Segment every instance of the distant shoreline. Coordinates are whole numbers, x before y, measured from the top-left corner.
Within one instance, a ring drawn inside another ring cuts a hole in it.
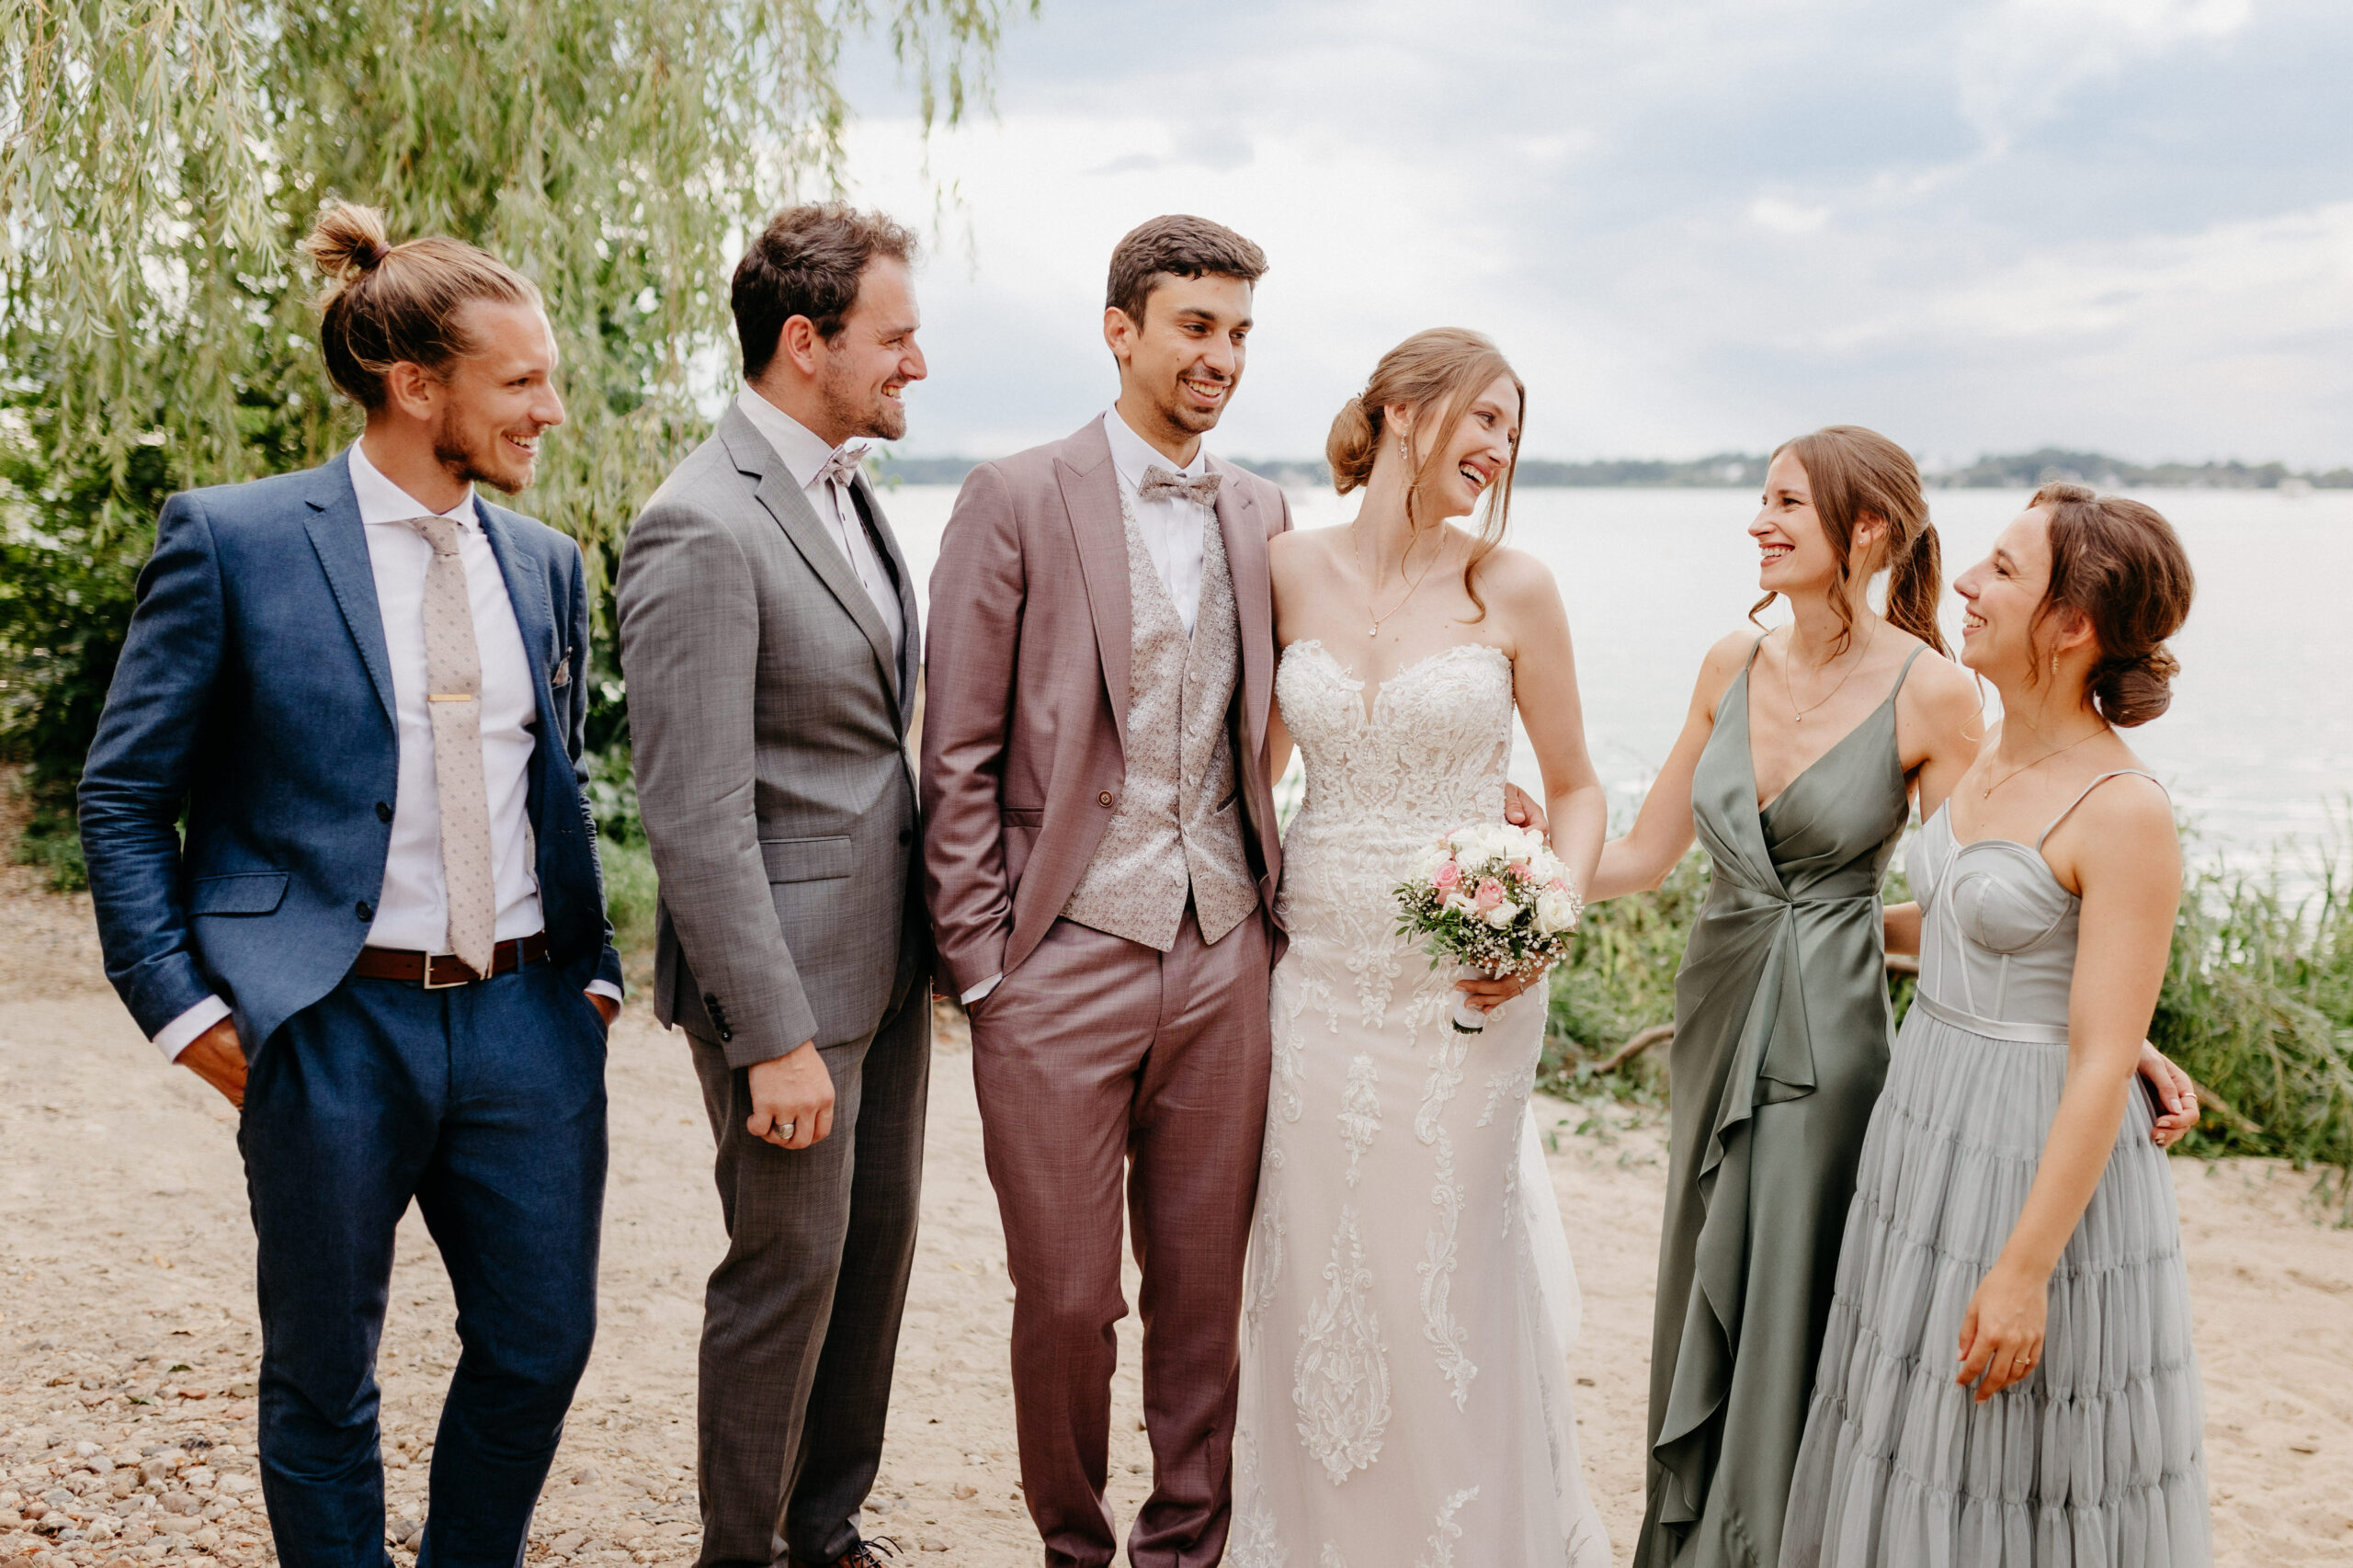
[[[1929,489],[2029,489],[2054,480],[2086,483],[2100,489],[2177,488],[2304,491],[2353,489],[2353,467],[2298,472],[2279,462],[2256,465],[2238,462],[2135,464],[2096,453],[2044,449],[2022,454],[1984,457],[1967,467],[1923,474]],[[1518,465],[1517,484],[1547,488],[1749,488],[1761,483],[1768,461],[1766,454],[1725,453],[1691,460],[1612,460],[1575,462],[1525,459]],[[879,478],[911,484],[959,483],[982,459],[884,456],[876,464]],[[1237,465],[1290,488],[1321,488],[1329,484],[1329,468],[1319,460],[1234,459]]]

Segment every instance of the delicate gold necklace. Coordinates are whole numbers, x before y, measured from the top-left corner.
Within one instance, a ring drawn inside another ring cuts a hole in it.
[[[1370,575],[1364,567],[1361,551],[1361,540],[1356,527],[1351,525],[1352,556],[1369,587],[1365,607],[1370,623],[1367,635],[1371,638],[1379,637],[1382,623],[1402,610],[1416,592],[1434,566],[1444,542],[1442,538],[1419,576],[1413,579],[1404,595],[1389,612],[1374,614]],[[1404,561],[1401,557],[1401,578],[1404,574]],[[1405,555],[1410,557],[1411,542]]]
[[[1822,699],[1809,707],[1802,709],[1797,704],[1790,676],[1790,669],[1794,661],[1795,627],[1791,628],[1790,648],[1785,650],[1783,670],[1785,695],[1792,710],[1795,721],[1802,723],[1808,713],[1817,710],[1836,696],[1867,658],[1875,638],[1880,620],[1875,617],[1863,648],[1847,670]]]
[[[2055,748],[2012,770],[1985,786],[1981,795],[1981,800],[1989,800],[1994,790],[2022,773],[2078,746],[2108,730],[2109,726],[2102,724],[2075,741]]]

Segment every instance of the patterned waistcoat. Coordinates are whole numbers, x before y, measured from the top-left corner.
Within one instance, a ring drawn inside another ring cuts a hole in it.
[[[1204,523],[1202,579],[1195,631],[1189,639],[1123,493],[1121,499],[1131,577],[1132,650],[1123,790],[1104,836],[1062,914],[1065,919],[1166,952],[1173,947],[1189,893],[1204,941],[1214,943],[1256,909],[1260,895],[1249,864],[1227,720],[1240,670],[1239,631],[1229,564],[1214,517]]]

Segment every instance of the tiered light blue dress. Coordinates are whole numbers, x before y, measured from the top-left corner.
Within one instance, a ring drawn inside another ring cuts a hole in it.
[[[2200,1389],[2175,1192],[2165,1154],[2151,1142],[2151,1106],[2134,1091],[2105,1172],[2052,1278],[2044,1358],[2030,1375],[1981,1404],[1956,1381],[1958,1335],[1968,1301],[2007,1241],[2032,1184],[2067,1074],[2069,1003],[2081,903],[2058,882],[2036,845],[1991,838],[1961,846],[1941,809],[1916,837],[1908,869],[1924,914],[1921,979],[1866,1138],[1838,1267],[1835,1299],[1781,1542],[1781,1568],[1878,1568],[1912,1564],[1980,1568],[2202,1568],[2212,1561]]]

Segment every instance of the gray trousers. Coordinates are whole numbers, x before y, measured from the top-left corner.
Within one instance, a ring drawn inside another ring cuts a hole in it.
[[[731,1244],[709,1280],[699,1359],[698,1458],[703,1530],[700,1568],[767,1568],[789,1551],[792,1563],[829,1564],[860,1543],[856,1516],[877,1474],[904,1304],[916,1236],[930,1053],[930,1000],[925,978],[903,965],[895,1001],[870,1039],[821,1051],[837,1094],[832,1134],[804,1151],[784,1151],[746,1132],[751,1108],[746,1068],[730,1069],[718,1044],[688,1035],[717,1145],[716,1179]]]

